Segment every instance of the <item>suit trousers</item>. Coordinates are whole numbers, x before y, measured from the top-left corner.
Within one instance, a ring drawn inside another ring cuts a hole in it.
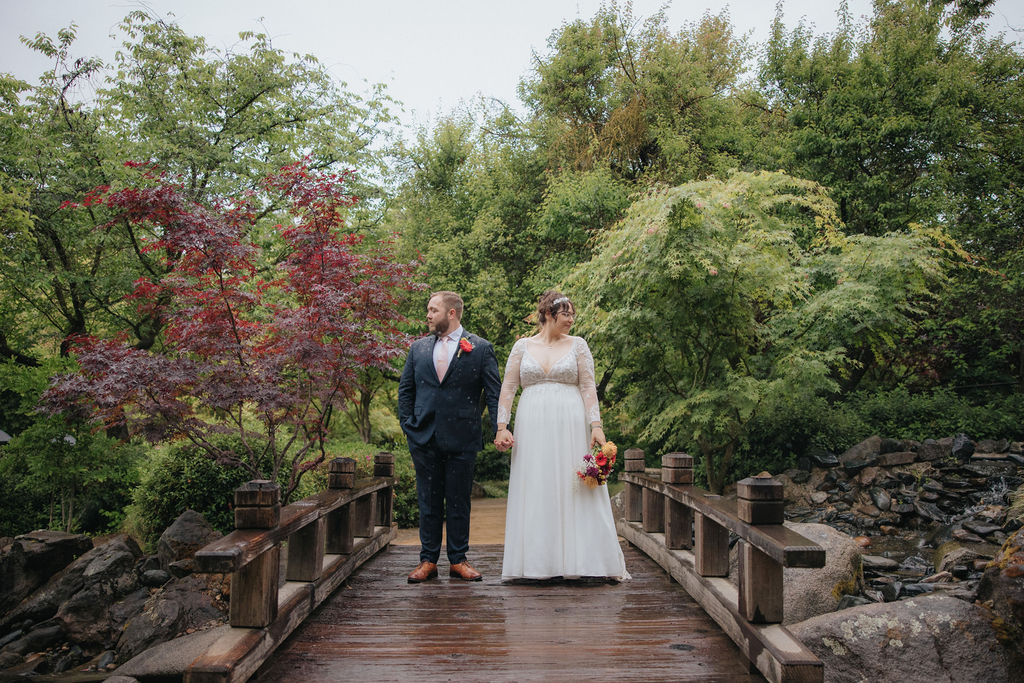
[[[450,564],[458,564],[465,560],[469,545],[471,499],[474,469],[477,451],[465,451],[453,452],[438,450],[432,438],[426,449],[409,444],[416,475],[417,497],[420,517],[419,532],[421,546],[420,561],[437,562],[440,552],[443,524],[447,531],[447,556]]]

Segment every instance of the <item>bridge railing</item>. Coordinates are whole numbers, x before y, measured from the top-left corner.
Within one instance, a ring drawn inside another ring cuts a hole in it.
[[[340,457],[329,462],[329,489],[282,508],[278,484],[264,480],[253,480],[236,489],[234,498],[235,530],[198,551],[195,557],[197,572],[230,574],[229,622],[232,629],[193,662],[184,677],[187,682],[246,681],[301,622],[327,598],[355,570],[392,541],[397,533],[393,523],[394,455],[381,452],[374,457],[374,476],[355,480],[355,460]],[[280,575],[283,545],[287,553],[283,582]]]
[[[783,484],[770,478],[749,478],[738,482],[736,499],[713,495],[693,485],[693,458],[680,452],[664,455],[660,472],[645,469],[644,451],[632,448],[625,453],[625,470],[619,478],[626,483],[624,494],[624,518],[618,522],[618,533],[661,565],[684,588],[727,633],[751,662],[769,681],[823,681],[823,664],[783,626],[783,569],[787,567],[814,568],[824,567],[825,553],[821,547],[783,525]],[[728,578],[730,568],[730,533],[737,535],[738,574],[735,586]]]

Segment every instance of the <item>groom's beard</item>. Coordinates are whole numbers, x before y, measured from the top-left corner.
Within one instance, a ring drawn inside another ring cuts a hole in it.
[[[450,320],[445,319],[430,327],[429,324],[431,334],[438,338],[448,333],[450,328]]]

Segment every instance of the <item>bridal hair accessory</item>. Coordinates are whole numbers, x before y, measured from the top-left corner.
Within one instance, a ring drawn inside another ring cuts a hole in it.
[[[595,445],[593,451],[583,456],[583,464],[576,474],[589,488],[605,485],[616,461],[617,447],[613,442],[607,441],[603,446]]]
[[[562,303],[567,303],[569,302],[569,298],[564,296],[554,300],[551,304],[552,308]]]
[[[459,349],[457,355],[458,358],[464,352],[468,354],[472,351],[474,347],[471,343],[468,338],[462,337],[459,342]]]

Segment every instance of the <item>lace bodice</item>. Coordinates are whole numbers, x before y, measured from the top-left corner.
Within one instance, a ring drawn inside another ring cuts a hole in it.
[[[578,386],[583,399],[585,412],[589,423],[600,422],[600,411],[596,391],[595,371],[593,357],[585,340],[580,337],[572,337],[573,343],[570,351],[560,358],[546,371],[530,352],[530,342],[527,338],[519,339],[514,345],[507,360],[499,401],[497,423],[506,424],[510,422],[512,403],[519,385],[525,388],[542,383],[558,383]]]

